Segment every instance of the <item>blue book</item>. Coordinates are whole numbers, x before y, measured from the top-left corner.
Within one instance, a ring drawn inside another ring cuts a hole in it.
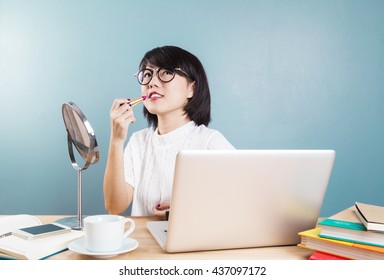
[[[363,244],[384,247],[384,233],[380,231],[370,231],[366,229],[364,225],[360,220],[355,211],[355,207],[352,206],[318,223],[321,228],[320,237]]]
[[[29,240],[15,236],[12,232],[13,230],[31,226],[40,225],[41,223],[35,216],[23,214],[21,215],[9,215],[0,217],[0,259],[10,259],[25,260],[29,259],[33,260],[44,259],[50,256],[63,251],[67,249],[70,242],[83,236],[85,232],[81,231],[72,230],[69,232],[33,240]]]

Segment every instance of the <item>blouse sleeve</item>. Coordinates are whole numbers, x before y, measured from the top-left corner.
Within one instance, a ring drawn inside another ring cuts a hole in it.
[[[208,142],[208,149],[211,150],[235,150],[236,148],[225,138],[223,134],[218,131],[214,131],[216,132],[212,134]]]

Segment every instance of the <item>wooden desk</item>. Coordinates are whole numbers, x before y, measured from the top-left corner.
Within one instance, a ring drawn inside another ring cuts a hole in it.
[[[258,260],[307,260],[312,252],[312,251],[295,246],[268,247],[262,248],[240,249],[213,251],[196,252],[186,253],[175,253],[171,254],[163,251],[146,227],[146,222],[157,218],[141,217],[133,217],[136,224],[136,230],[129,236],[139,241],[139,246],[136,250],[116,256],[109,259],[118,260],[132,259],[135,260],[168,260],[172,259],[187,260],[199,259],[204,260]],[[69,250],[63,252],[52,256],[48,260],[89,260],[94,258],[84,255],[79,254]],[[44,223],[48,223],[64,217],[65,216],[37,216]]]

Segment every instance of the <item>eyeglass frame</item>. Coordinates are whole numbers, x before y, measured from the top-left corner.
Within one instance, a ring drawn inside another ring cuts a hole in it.
[[[140,85],[148,85],[151,81],[153,78],[155,70],[156,71],[158,79],[163,83],[168,83],[172,81],[175,77],[176,75],[176,71],[180,71],[181,72],[189,78],[192,79],[190,75],[180,68],[179,67],[173,68],[175,67],[162,67],[154,69],[146,68],[145,68],[141,70],[135,74],[134,75],[137,79]],[[163,69],[173,69],[174,74],[172,78],[168,81],[164,81],[160,78],[159,71]],[[147,70],[151,71],[152,75],[151,79],[146,83],[144,84],[140,82],[139,77],[139,73],[144,71]]]

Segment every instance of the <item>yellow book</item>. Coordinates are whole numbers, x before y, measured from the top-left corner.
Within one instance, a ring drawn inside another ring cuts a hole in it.
[[[321,231],[320,227],[298,233],[301,238],[301,243],[297,246],[313,250],[331,254],[349,259],[366,260],[380,260],[384,259],[384,247],[373,246],[350,242],[326,238],[319,237],[318,235]]]

